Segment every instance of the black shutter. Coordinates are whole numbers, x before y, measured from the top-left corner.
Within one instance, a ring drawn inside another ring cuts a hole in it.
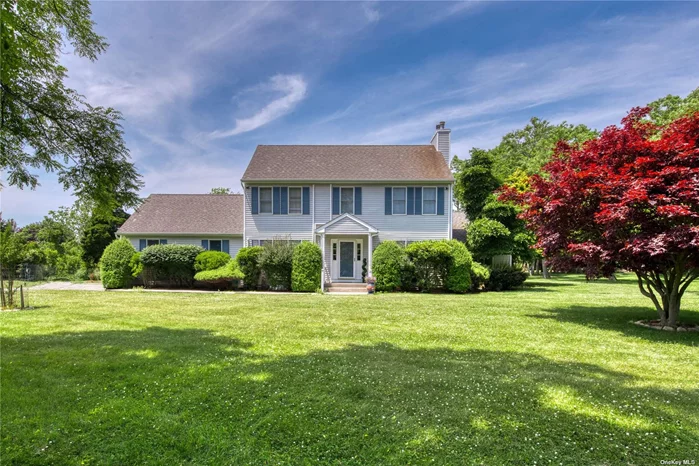
[[[280,214],[280,204],[281,199],[280,188],[278,187],[273,187],[273,214],[277,215]]]
[[[258,214],[258,187],[252,187],[251,190],[251,213],[254,214]]]
[[[303,187],[302,192],[302,211],[303,215],[309,215],[310,213],[310,188],[308,187]]]
[[[407,190],[407,215],[413,215],[414,211],[414,188],[412,187],[408,187]]]
[[[392,188],[390,187],[386,187],[385,190],[385,215],[392,215]]]
[[[355,187],[354,198],[354,214],[357,215],[361,215],[362,213],[362,188],[360,187]]]
[[[339,215],[340,211],[340,188],[338,187],[333,187],[332,192],[332,215]]]
[[[416,187],[415,190],[415,199],[414,214],[417,215],[422,215],[422,188],[420,187]]]
[[[437,215],[444,215],[445,213],[445,188],[443,187],[438,187],[437,190]]]
[[[288,187],[282,187],[280,188],[281,192],[281,212],[279,212],[283,215],[287,215],[288,213]]]

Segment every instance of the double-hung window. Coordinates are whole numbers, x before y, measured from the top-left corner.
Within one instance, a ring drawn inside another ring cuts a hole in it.
[[[272,209],[272,187],[259,187],[259,213],[264,214],[272,214],[273,210]]]
[[[406,192],[407,188],[393,188],[393,197],[392,204],[393,202],[392,213],[395,215],[405,215],[407,211],[406,202],[407,196]]]
[[[222,241],[220,240],[209,240],[209,250],[212,251],[222,251]]]
[[[346,214],[344,213],[354,214],[354,187],[341,187],[341,193],[340,214]]]
[[[436,215],[437,211],[437,187],[426,187],[422,189],[422,196],[423,200],[422,213],[424,215]]]
[[[288,204],[288,214],[302,214],[302,188],[298,187],[289,187],[288,190],[289,201]]]
[[[147,242],[147,246],[151,246],[160,244],[161,240],[157,239],[148,239]]]

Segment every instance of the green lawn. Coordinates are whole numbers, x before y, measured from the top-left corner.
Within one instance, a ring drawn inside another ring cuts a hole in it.
[[[114,292],[30,291],[31,311],[2,313],[1,382],[2,464],[425,464],[660,464],[660,460],[699,460],[699,334],[662,332],[633,326],[629,321],[654,317],[649,300],[641,296],[630,276],[619,281],[587,283],[577,277],[558,277],[548,281],[533,278],[522,291],[459,296],[400,294],[368,296],[124,293]],[[684,300],[682,321],[699,322],[699,287],[693,287]]]

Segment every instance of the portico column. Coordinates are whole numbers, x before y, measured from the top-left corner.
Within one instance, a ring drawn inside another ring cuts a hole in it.
[[[373,237],[371,233],[369,233],[368,238],[368,261],[367,274],[368,276],[372,276],[372,257],[373,253],[372,244]]]
[[[325,291],[324,290],[324,284],[325,280],[324,278],[326,263],[326,258],[325,233],[322,233],[321,236],[322,261],[322,265],[320,281],[321,281],[320,286],[321,292]]]

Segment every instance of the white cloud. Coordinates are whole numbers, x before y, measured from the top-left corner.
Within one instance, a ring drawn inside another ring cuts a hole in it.
[[[378,22],[380,18],[380,14],[377,8],[371,3],[365,3],[362,5],[364,14],[368,22],[373,23]]]
[[[227,130],[218,130],[209,134],[210,138],[215,139],[224,138],[240,134],[254,130],[275,120],[291,112],[296,106],[300,102],[306,97],[307,85],[302,76],[298,75],[275,75],[266,83],[256,87],[256,89],[282,92],[284,95],[268,103],[252,116],[241,119],[236,119],[234,128]]]

